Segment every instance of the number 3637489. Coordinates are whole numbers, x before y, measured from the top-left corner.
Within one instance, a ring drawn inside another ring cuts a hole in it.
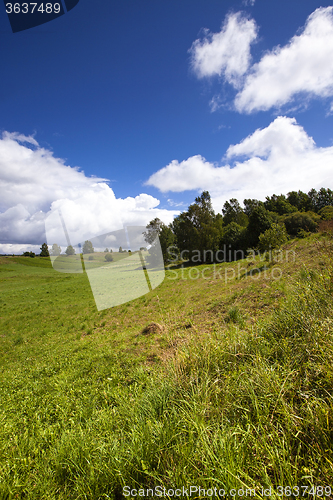
[[[42,3],[38,5],[38,3],[6,3],[6,13],[9,14],[15,13],[16,14],[22,13],[25,14],[32,13],[36,12],[49,14],[53,13],[57,14],[60,13],[61,7],[59,2],[54,4],[50,3]]]

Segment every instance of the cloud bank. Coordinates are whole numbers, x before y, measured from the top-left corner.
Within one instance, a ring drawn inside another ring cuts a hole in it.
[[[266,196],[274,193],[278,194],[300,189],[304,191],[314,188],[327,187],[331,185],[333,170],[333,147],[318,148],[312,138],[308,136],[303,127],[296,123],[296,119],[283,116],[279,116],[266,128],[257,130],[238,144],[229,146],[223,164],[219,166],[209,162],[200,155],[193,156],[181,162],[175,160],[165,167],[156,172],[148,179],[147,184],[154,186],[162,192],[192,190],[208,190],[212,196],[214,209],[220,212],[224,202],[233,197],[237,198],[241,203],[245,198],[255,198],[264,200]]]
[[[51,151],[41,148],[33,136],[4,132],[0,144],[0,189],[1,193],[0,208],[0,253],[14,253],[34,249],[38,250],[45,239],[45,218],[52,210],[60,208],[68,230],[73,237],[75,243],[87,238],[122,228],[125,225],[145,225],[156,216],[160,218],[168,224],[178,212],[159,209],[159,200],[145,193],[123,199],[117,198],[105,179],[85,176],[84,172],[64,164],[64,160],[55,157]]]

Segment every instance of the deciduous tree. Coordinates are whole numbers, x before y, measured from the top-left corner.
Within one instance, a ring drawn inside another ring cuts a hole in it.
[[[66,250],[65,252],[67,256],[75,255],[75,250],[72,245],[69,245]]]
[[[46,243],[43,243],[40,249],[41,250],[40,255],[40,257],[49,257],[49,253],[48,246]]]
[[[91,241],[88,240],[87,239],[83,245],[82,250],[83,254],[87,254],[94,253],[94,249],[92,244]]]

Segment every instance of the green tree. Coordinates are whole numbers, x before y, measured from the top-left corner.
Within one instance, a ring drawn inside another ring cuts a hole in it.
[[[113,255],[112,257],[111,253],[108,252],[107,254],[106,252],[105,259],[107,262],[112,262],[113,260]]]
[[[40,257],[47,257],[51,256],[49,254],[48,245],[45,243],[43,243],[40,249],[41,250],[40,255]]]
[[[187,211],[182,213],[173,220],[172,227],[173,233],[175,234],[177,247],[179,248],[180,254],[184,258],[192,260],[192,262],[208,262],[212,261],[215,254],[219,247],[220,240],[222,236],[222,218],[218,215],[216,216],[212,207],[210,195],[208,191],[204,191],[201,196],[197,197],[194,204],[190,205]]]
[[[311,201],[309,195],[299,190],[298,192],[296,191],[292,191],[288,193],[287,197],[287,201],[297,209],[297,211],[307,211],[311,209]]]
[[[248,222],[248,216],[244,212],[239,203],[237,199],[233,198],[224,203],[222,210],[223,218],[223,225],[226,226],[232,222],[236,223],[241,226],[247,226]]]
[[[109,249],[107,247],[104,251],[104,253],[108,253],[109,251]]]
[[[278,195],[273,194],[271,197],[267,196],[264,205],[266,209],[266,210],[277,213],[281,215],[298,211],[297,210],[297,208],[293,205],[286,199],[285,195],[282,194],[278,196]]]
[[[244,199],[243,204],[244,202],[244,213],[249,217],[255,208],[263,207],[264,209],[264,204],[262,201],[255,199]]]
[[[153,243],[157,236],[159,236],[160,232],[161,232],[161,228],[164,224],[163,223],[159,218],[156,218],[151,221],[150,221],[146,227],[147,231],[144,232],[143,235],[146,242],[150,245]]]
[[[144,232],[144,237],[146,242],[151,245],[155,240],[158,235],[162,252],[164,263],[167,263],[169,259],[169,254],[168,249],[175,244],[175,236],[171,228],[171,225],[167,226],[158,218],[154,218],[146,227],[148,232]]]
[[[273,249],[278,249],[288,240],[288,236],[286,230],[285,224],[279,224],[273,223],[272,226],[259,236],[259,242],[258,246],[260,251],[269,251],[270,249],[275,250]]]
[[[51,253],[52,256],[59,256],[61,253],[61,248],[58,244],[54,243],[52,246]]]
[[[329,206],[333,205],[333,191],[330,189],[321,188],[318,193],[317,196],[316,211],[318,211],[323,208]]]
[[[31,252],[27,251],[23,253],[23,256],[28,257],[34,258],[35,257],[35,253],[31,251],[29,251]]]
[[[70,256],[75,255],[75,250],[72,245],[69,245],[66,250],[65,252],[67,256]]]
[[[82,250],[83,254],[87,254],[94,253],[94,249],[92,244],[91,241],[88,240],[87,239],[83,245]]]
[[[325,206],[319,210],[319,214],[322,220],[332,220],[333,218],[333,206]]]
[[[273,222],[277,222],[277,216],[274,214],[266,210],[265,207],[261,205],[253,209],[253,210],[249,217],[249,223],[247,227],[247,247],[256,247],[259,241],[259,236],[272,226]]]
[[[246,248],[246,228],[240,225],[235,222],[232,222],[223,229],[223,235],[221,240],[220,249],[225,252],[224,259],[226,261],[230,261],[238,259],[243,258],[244,252]]]
[[[123,252],[123,250],[121,246],[120,245],[118,252],[121,253]]]

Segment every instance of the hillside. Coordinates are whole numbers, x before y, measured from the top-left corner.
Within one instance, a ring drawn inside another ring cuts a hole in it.
[[[146,295],[122,306],[97,312],[86,274],[64,274],[53,271],[49,259],[38,258],[0,257],[1,431],[0,498],[75,499],[121,498],[123,486],[150,488],[161,485],[167,489],[192,485],[225,490],[227,496],[231,488],[255,489],[257,498],[265,498],[260,489],[272,487],[271,498],[281,498],[277,486],[304,486],[311,495],[311,486],[329,487],[333,478],[333,430],[332,395],[333,369],[332,331],[333,253],[331,240],[315,233],[307,238],[289,241],[283,248],[278,263],[257,258],[230,263],[168,269],[163,284]],[[327,488],[321,492],[328,497],[333,496]]]

